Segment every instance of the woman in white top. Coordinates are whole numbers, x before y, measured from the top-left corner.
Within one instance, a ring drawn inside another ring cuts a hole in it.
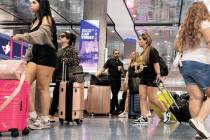
[[[181,60],[179,64],[180,71],[184,79],[187,86],[187,90],[190,95],[189,109],[192,117],[189,122],[191,126],[195,129],[200,136],[204,138],[210,138],[210,134],[204,127],[204,121],[208,116],[210,112],[210,53],[210,16],[208,10],[206,6],[203,2],[194,2],[188,11],[180,28],[175,41],[175,49],[182,54]],[[203,101],[205,95],[207,96],[207,100]]]

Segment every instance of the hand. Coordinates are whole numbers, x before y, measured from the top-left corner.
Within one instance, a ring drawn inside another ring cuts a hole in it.
[[[156,80],[161,81],[162,81],[162,78],[160,74],[157,74],[156,79]]]
[[[100,74],[101,76],[101,72],[97,71],[95,75],[97,78]]]
[[[22,40],[21,34],[17,34],[13,36],[12,35],[12,39],[15,41],[19,41]]]

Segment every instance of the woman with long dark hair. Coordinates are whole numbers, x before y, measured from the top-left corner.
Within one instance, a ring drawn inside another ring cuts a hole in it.
[[[56,66],[56,59],[57,41],[56,28],[55,23],[50,10],[50,5],[48,0],[32,0],[31,5],[31,9],[34,14],[35,12],[35,18],[32,23],[31,28],[31,33],[17,34],[13,36],[13,39],[17,41],[22,40],[32,44],[31,52],[31,56],[27,63],[26,72],[26,79],[30,85],[36,80],[37,87],[40,94],[41,111],[38,117],[35,110],[35,106],[33,96],[29,94],[30,100],[29,127],[32,129],[42,129],[50,127],[49,117],[48,116],[50,104],[50,98],[49,85],[51,81],[54,70]]]
[[[62,79],[62,65],[63,61],[67,64],[67,68],[70,69],[74,67],[75,66],[79,66],[79,57],[78,53],[75,48],[76,39],[76,35],[75,35],[72,33],[67,32],[63,32],[59,37],[59,43],[61,44],[61,48],[58,49],[57,56],[58,61],[57,64],[54,74],[54,80],[53,80],[56,84],[56,85],[53,92],[53,97],[50,109],[49,111],[50,119],[51,122],[54,122],[54,116],[57,111],[59,95],[59,84]],[[67,80],[72,80],[70,76],[69,78],[67,75]],[[78,82],[80,81],[76,81],[74,82]]]
[[[190,95],[189,108],[192,118],[189,122],[190,124],[197,132],[202,138],[210,138],[210,133],[205,129],[204,124],[205,119],[207,118],[210,112],[210,17],[207,6],[202,2],[194,2],[187,12],[183,22],[179,29],[179,31],[176,37],[175,44],[175,48],[178,52],[182,53],[182,57],[180,59],[180,63],[179,65],[180,71],[186,83],[187,91]],[[207,100],[203,101],[205,95],[207,96]]]

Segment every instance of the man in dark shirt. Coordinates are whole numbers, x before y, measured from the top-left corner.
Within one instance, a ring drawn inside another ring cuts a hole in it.
[[[118,104],[118,93],[120,89],[121,85],[121,75],[124,71],[123,64],[119,59],[120,53],[119,55],[120,51],[117,49],[116,48],[113,52],[113,57],[107,60],[102,69],[98,71],[96,75],[98,76],[107,69],[110,76],[110,82],[112,94],[111,107],[110,113],[113,114],[118,114],[120,110],[120,108]]]

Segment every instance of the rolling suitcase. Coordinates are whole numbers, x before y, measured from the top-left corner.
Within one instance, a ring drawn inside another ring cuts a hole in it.
[[[11,136],[16,138],[19,134],[18,130],[19,131],[22,131],[22,135],[26,135],[30,132],[27,126],[28,124],[28,100],[28,96],[30,88],[29,83],[23,80],[25,76],[21,76],[20,82],[19,80],[0,80],[0,128],[0,132],[11,132]]]
[[[77,124],[82,123],[84,115],[83,112],[84,114],[84,85],[85,84],[81,83],[74,82],[73,85],[73,104],[72,115],[74,122],[75,120]]]
[[[84,89],[82,84],[74,83],[70,81],[66,81],[66,67],[64,62],[63,61],[62,79],[61,83],[60,81],[59,92],[59,112],[58,110],[59,120],[62,125],[64,121],[71,122],[75,122],[79,125],[82,121],[83,117],[83,113],[84,107],[83,108],[84,102]]]
[[[160,91],[157,92],[157,96],[158,98],[163,104],[166,108],[168,111],[170,107],[174,102],[176,106],[177,105],[174,99],[171,94],[164,86],[162,82],[157,81],[156,83]],[[157,115],[158,117],[162,119],[162,113],[159,108],[150,103],[151,108],[152,108]],[[172,114],[170,116],[170,120],[172,121],[176,121],[176,117]]]
[[[128,108],[129,106],[128,113],[128,117],[134,119],[138,118],[139,117],[141,113],[140,112],[140,100],[139,93],[130,93],[128,103],[129,103]]]
[[[110,104],[111,90],[110,86],[104,86],[94,85],[90,85],[88,88],[87,105],[87,112],[93,115],[94,114],[104,114],[108,115],[110,111]]]
[[[171,108],[169,108],[172,113],[173,113],[176,118],[180,123],[184,122],[188,122],[191,117],[189,110],[189,104],[187,99],[183,99],[179,96],[180,97],[175,100],[178,106],[178,108],[174,103],[169,107]]]

